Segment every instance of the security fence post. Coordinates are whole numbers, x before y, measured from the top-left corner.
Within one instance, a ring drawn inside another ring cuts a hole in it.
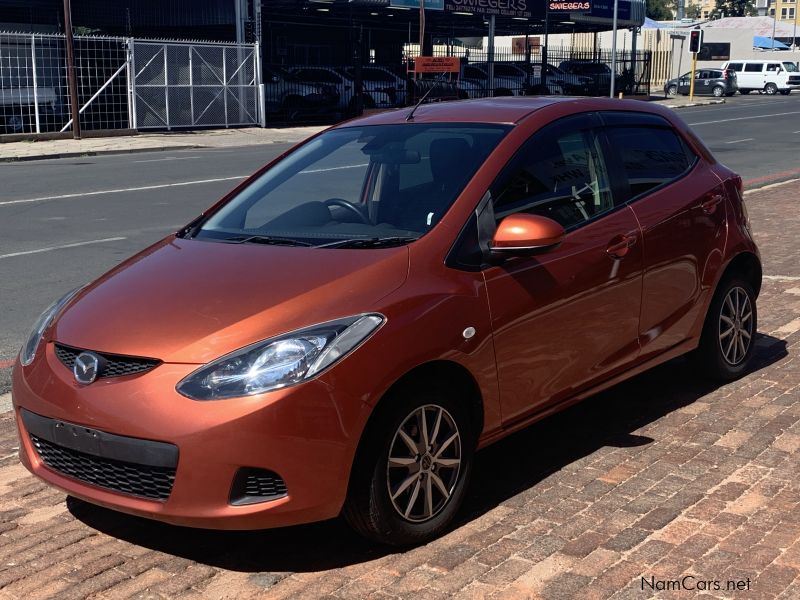
[[[31,34],[31,45],[32,73],[34,104],[35,126],[35,133],[41,133],[40,128],[39,100],[38,95],[37,72],[36,52],[35,35]]]
[[[128,105],[128,118],[129,128],[133,129],[137,129],[136,110],[135,75],[134,54],[134,42],[133,38],[125,38],[126,54],[126,74]]]

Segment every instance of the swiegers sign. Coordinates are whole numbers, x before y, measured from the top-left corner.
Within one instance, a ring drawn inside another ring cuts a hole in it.
[[[449,12],[464,12],[488,15],[492,15],[514,17],[525,17],[529,18],[533,15],[530,9],[535,0],[445,0],[445,10]]]
[[[591,10],[592,5],[590,1],[559,1],[556,0],[548,2],[548,8],[550,12],[582,12]]]

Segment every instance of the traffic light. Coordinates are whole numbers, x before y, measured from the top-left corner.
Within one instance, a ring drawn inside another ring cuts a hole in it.
[[[698,53],[702,45],[703,39],[703,30],[699,29],[695,29],[690,32],[689,49],[689,53]]]

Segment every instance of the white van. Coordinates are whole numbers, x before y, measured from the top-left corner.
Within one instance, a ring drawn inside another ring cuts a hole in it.
[[[724,62],[722,68],[735,70],[740,93],[747,94],[754,90],[761,91],[772,96],[779,92],[784,95],[788,95],[792,89],[800,89],[800,71],[797,64],[793,62],[777,59],[771,60],[744,60]]]

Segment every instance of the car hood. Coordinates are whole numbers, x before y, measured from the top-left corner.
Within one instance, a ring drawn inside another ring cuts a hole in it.
[[[320,322],[375,310],[376,302],[403,284],[408,274],[409,253],[407,247],[380,249],[324,249],[219,243],[171,237],[134,256],[82,290],[57,319],[49,337],[65,345],[107,353],[157,358],[166,362],[202,364],[254,342]]]

